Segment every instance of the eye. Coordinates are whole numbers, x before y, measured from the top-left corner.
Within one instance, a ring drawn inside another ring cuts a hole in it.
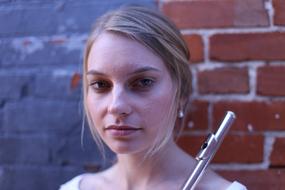
[[[146,90],[153,86],[153,85],[155,81],[153,79],[147,78],[141,78],[143,79],[138,79],[131,83],[131,88],[137,90]]]
[[[99,80],[91,82],[89,86],[93,88],[95,91],[100,92],[104,92],[110,89],[111,87],[111,86],[110,82],[103,80]]]

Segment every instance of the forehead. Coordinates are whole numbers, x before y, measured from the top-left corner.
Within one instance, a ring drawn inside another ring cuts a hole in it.
[[[135,69],[148,66],[156,68],[160,70],[166,70],[165,66],[162,59],[154,53],[151,50],[140,43],[127,37],[117,33],[105,32],[98,37],[94,42],[89,53],[87,64],[87,70],[93,70],[91,69],[100,70],[109,70],[110,68],[114,69],[118,67],[126,67],[129,69]]]

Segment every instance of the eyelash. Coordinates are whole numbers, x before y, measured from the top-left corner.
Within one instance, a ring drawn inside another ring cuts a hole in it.
[[[154,79],[146,78],[140,78],[142,79],[138,79],[131,83],[131,89],[140,90],[138,91],[143,91],[147,90],[153,86],[155,82],[155,80]]]
[[[93,88],[96,92],[104,92],[108,90],[110,87],[111,89],[111,83],[110,85],[108,81],[100,80],[96,80],[98,81],[95,81],[91,83],[90,84],[89,86]]]
[[[148,78],[139,78],[129,83],[129,89],[137,91],[146,91],[154,85],[155,81],[154,79]],[[88,85],[93,88],[96,92],[101,93],[108,91],[112,86],[108,81],[102,80],[98,80],[93,82]]]

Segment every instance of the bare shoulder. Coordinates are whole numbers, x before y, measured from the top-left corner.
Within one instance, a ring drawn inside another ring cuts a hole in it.
[[[222,190],[222,189],[226,190],[231,184],[231,182],[227,180],[213,171],[211,170],[207,170],[205,174],[202,178],[198,185],[197,189],[213,189],[211,188],[215,187]]]
[[[97,173],[91,174],[86,174],[82,177],[79,187],[80,185],[80,190],[97,190],[106,189],[108,183],[109,185],[112,180],[111,179],[111,169],[108,169]]]

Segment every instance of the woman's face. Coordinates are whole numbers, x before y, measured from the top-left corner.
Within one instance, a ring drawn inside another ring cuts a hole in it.
[[[173,106],[176,88],[161,58],[157,56],[144,46],[137,42],[121,35],[113,33],[107,32],[102,34],[97,38],[92,47],[87,62],[87,81],[88,89],[86,101],[88,111],[98,133],[103,140],[115,153],[122,154],[128,154],[146,151],[152,146],[160,130],[166,130],[172,122],[173,118],[168,115]]]

